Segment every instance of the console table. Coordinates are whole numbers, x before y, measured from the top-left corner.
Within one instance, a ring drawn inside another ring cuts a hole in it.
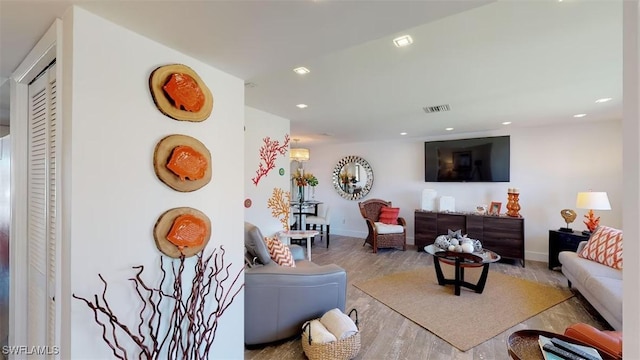
[[[520,217],[498,216],[457,213],[436,212],[421,210],[415,210],[414,217],[414,238],[418,251],[423,251],[425,246],[433,243],[438,235],[447,234],[449,229],[454,231],[459,229],[470,238],[480,240],[483,246],[499,254],[504,259],[519,260],[524,268],[524,218]]]

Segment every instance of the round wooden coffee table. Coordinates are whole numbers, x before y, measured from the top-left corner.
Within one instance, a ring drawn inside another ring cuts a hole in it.
[[[502,259],[497,253],[486,249],[479,253],[465,253],[449,251],[445,251],[432,244],[424,248],[426,252],[434,256],[434,265],[439,285],[443,285],[453,284],[455,287],[455,295],[459,296],[461,287],[469,288],[477,293],[482,293],[485,286],[488,274],[489,265]],[[476,284],[469,283],[464,280],[464,269],[468,267],[483,267],[480,278]],[[455,266],[455,279],[445,279],[441,268],[440,262]]]

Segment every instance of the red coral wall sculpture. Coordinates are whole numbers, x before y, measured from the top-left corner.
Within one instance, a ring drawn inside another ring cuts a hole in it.
[[[261,178],[269,173],[275,166],[275,161],[278,155],[285,155],[289,145],[290,139],[288,134],[285,135],[284,143],[281,146],[279,140],[273,140],[269,137],[265,137],[263,140],[264,144],[259,150],[259,154],[261,161],[257,170],[256,171],[256,176],[252,178],[253,183],[257,186]]]

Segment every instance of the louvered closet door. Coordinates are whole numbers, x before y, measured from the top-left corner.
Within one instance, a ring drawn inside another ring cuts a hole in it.
[[[57,201],[56,186],[56,89],[55,66],[54,64],[29,85],[29,110],[28,221],[28,328],[29,346],[55,346],[56,324],[56,311],[54,299],[56,274],[57,214],[56,205]]]

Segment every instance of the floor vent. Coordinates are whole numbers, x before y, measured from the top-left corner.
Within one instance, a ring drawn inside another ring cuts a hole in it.
[[[432,106],[428,106],[422,107],[426,114],[427,113],[441,112],[450,110],[450,105],[446,104],[444,105]]]

